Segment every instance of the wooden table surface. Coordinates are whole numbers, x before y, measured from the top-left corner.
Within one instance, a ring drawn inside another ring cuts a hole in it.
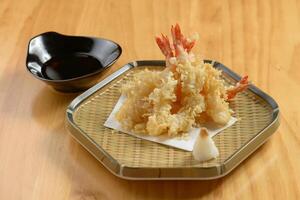
[[[300,199],[300,105],[300,1],[267,0],[263,1],[222,1],[218,0],[200,1],[159,1],[83,0],[64,1],[56,0],[46,1],[38,0],[0,0],[0,199],[165,199]],[[281,126],[266,144],[260,148],[231,173],[222,179],[209,181],[128,181],[119,179],[111,174],[70,136],[65,128],[65,111],[67,106],[76,95],[61,94],[51,90],[43,83],[33,78],[25,69],[25,62],[28,40],[40,32],[55,31],[66,34],[94,36],[112,39],[122,46],[123,54],[114,66],[107,71],[103,77],[130,61],[138,59],[163,59],[162,55],[154,42],[154,36],[162,33],[169,33],[170,25],[177,22],[187,34],[197,32],[201,35],[196,50],[206,58],[220,61],[240,74],[248,74],[253,83],[274,97],[279,104],[281,113]]]

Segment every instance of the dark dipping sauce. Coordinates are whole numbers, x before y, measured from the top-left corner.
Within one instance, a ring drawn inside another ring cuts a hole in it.
[[[101,63],[95,58],[91,56],[82,54],[78,54],[74,55],[68,55],[60,57],[54,57],[52,58],[43,65],[42,69],[42,73],[45,78],[55,80],[63,80],[75,78],[90,74],[97,71],[101,69],[102,67]]]

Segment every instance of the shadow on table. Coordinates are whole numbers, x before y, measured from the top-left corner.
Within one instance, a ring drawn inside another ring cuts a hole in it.
[[[65,119],[65,115],[66,109],[67,107],[74,98],[80,94],[81,93],[62,93],[58,92],[51,88],[44,86],[34,99],[32,107],[33,118],[38,122],[43,125],[46,125],[52,122],[53,122],[54,119],[61,118],[61,119],[64,124]]]

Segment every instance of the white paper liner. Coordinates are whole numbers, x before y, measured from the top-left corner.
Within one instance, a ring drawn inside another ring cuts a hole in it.
[[[117,112],[121,107],[126,99],[126,97],[122,95],[121,95],[113,110],[104,124],[104,126],[126,133],[132,136],[150,141],[170,146],[184,150],[188,151],[192,151],[195,142],[200,130],[200,128],[193,128],[188,132],[187,137],[178,136],[176,137],[171,137],[166,135],[154,136],[147,135],[143,134],[138,134],[131,131],[128,131],[122,128],[121,124],[115,119],[115,115]],[[232,117],[231,118],[227,124],[223,126],[217,126],[216,124],[212,123],[207,123],[203,124],[203,127],[207,127],[209,135],[212,137],[217,134],[221,132],[223,130],[233,125],[237,120],[236,118]]]

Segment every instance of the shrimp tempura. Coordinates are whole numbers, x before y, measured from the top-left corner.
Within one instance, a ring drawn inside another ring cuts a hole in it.
[[[157,135],[166,134],[172,136],[189,131],[193,126],[201,125],[203,119],[213,121],[218,124],[226,124],[230,119],[233,111],[230,109],[228,101],[234,98],[236,94],[246,89],[248,85],[247,75],[235,87],[226,87],[224,81],[221,77],[221,72],[216,69],[209,63],[204,63],[203,60],[193,54],[192,49],[195,44],[195,39],[191,39],[183,35],[178,24],[175,25],[171,27],[172,44],[167,36],[162,34],[161,37],[156,37],[156,42],[166,59],[166,68],[162,71],[154,71],[146,70],[135,74],[133,79],[123,86],[122,92],[127,98],[124,104],[116,115],[117,120],[122,124],[123,128],[139,133],[143,133],[151,135]]]

